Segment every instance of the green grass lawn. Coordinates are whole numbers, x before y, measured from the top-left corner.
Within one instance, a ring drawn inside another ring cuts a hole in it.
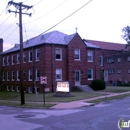
[[[130,87],[120,86],[107,86],[106,90],[102,90],[105,91],[114,93],[118,93],[130,91]]]
[[[93,92],[89,93],[91,92],[72,92],[74,96],[72,97],[58,97],[52,96],[55,94],[53,93],[46,93],[45,96],[45,101],[48,102],[66,102],[78,100],[88,98],[95,97],[103,95],[103,94]],[[20,101],[20,93],[14,92],[0,91],[0,100]],[[38,97],[34,94],[25,93],[25,101],[32,102],[37,102],[37,99],[39,102],[43,102],[43,94],[38,94]]]
[[[60,102],[68,102],[78,100],[91,98],[100,96],[104,95],[104,96],[106,95],[106,91],[109,92],[114,93],[118,93],[130,91],[130,87],[126,87],[108,86],[106,89],[106,90],[91,92],[73,92],[71,93],[75,96],[71,97],[56,97],[55,98],[54,93],[45,93],[45,106],[43,105],[44,97],[43,99],[43,94],[41,93],[38,94],[38,98],[33,92],[33,94],[25,93],[25,105],[22,106],[24,107],[38,107],[40,108],[44,106],[46,108],[47,106],[47,108],[56,104]],[[16,92],[10,92],[4,91],[0,91],[0,105],[15,106],[21,106],[20,103],[20,93]],[[123,97],[130,96],[130,94],[126,94],[128,95],[113,97],[106,99],[100,99],[90,102],[99,102],[109,100],[117,99]]]

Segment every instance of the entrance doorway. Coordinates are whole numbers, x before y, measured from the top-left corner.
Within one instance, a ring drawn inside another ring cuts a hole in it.
[[[75,70],[75,86],[80,86],[81,77],[81,73],[80,70]]]

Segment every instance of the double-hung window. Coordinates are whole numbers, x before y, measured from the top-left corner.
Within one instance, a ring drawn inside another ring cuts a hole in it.
[[[26,52],[24,52],[23,55],[23,63],[27,62],[26,61]]]
[[[18,53],[17,56],[17,64],[21,63],[20,62],[20,53]]]
[[[56,68],[56,81],[62,81],[62,69],[58,68],[57,70]]]
[[[5,66],[5,57],[3,57],[2,61],[3,59],[3,66]]]
[[[87,76],[88,76],[88,80],[93,80],[93,69],[88,69]]]
[[[12,65],[16,64],[15,63],[15,55],[12,55]]]
[[[16,72],[12,71],[12,81],[16,80],[15,79],[15,73]]]
[[[74,59],[76,60],[80,60],[80,49],[75,49],[74,54]]]
[[[20,79],[20,71],[18,69],[17,74],[17,81],[21,80]]]
[[[33,75],[32,74],[33,72],[31,68],[29,71],[29,81],[32,81],[32,77]]]
[[[32,51],[29,51],[29,62],[32,62]]]
[[[36,61],[39,61],[40,59],[40,52],[38,48],[36,51]]]
[[[56,60],[62,60],[62,49],[57,48],[55,51],[56,56]]]
[[[5,81],[5,72],[1,73],[3,74],[2,77],[3,81]]]
[[[39,71],[37,68],[36,73],[36,81],[39,81],[40,77],[39,74],[40,76]]]
[[[10,79],[10,72],[8,70],[7,75],[7,81],[11,80]]]
[[[88,51],[87,55],[88,57],[88,62],[92,62],[93,60],[93,52],[92,51]]]
[[[10,65],[10,56],[7,56],[7,65]]]

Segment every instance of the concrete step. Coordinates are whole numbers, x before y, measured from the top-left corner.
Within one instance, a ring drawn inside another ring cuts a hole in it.
[[[94,90],[88,85],[81,85],[76,87],[78,87],[78,88],[84,92],[93,92]]]

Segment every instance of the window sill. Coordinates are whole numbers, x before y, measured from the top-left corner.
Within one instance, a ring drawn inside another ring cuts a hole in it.
[[[56,79],[56,81],[62,81],[62,79]]]
[[[79,59],[73,59],[76,61],[82,61]]]
[[[54,59],[57,61],[62,61],[62,59]]]
[[[87,61],[90,62],[94,62],[92,61]]]
[[[88,79],[89,81],[94,79],[92,78],[93,79]]]

